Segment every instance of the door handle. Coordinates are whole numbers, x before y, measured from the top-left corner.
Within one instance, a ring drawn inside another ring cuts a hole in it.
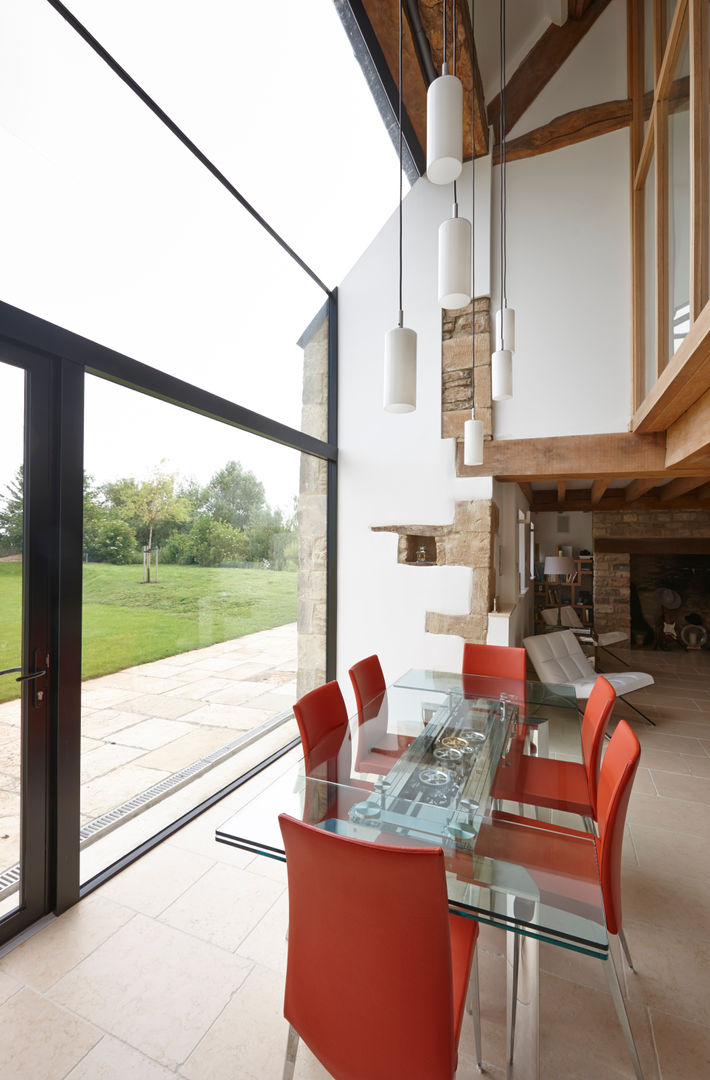
[[[24,682],[36,679],[47,674],[47,669],[42,669],[28,674],[17,677],[15,681],[18,682]],[[20,669],[11,669],[14,670],[22,670]]]
[[[11,674],[21,671],[21,667],[15,667],[13,668],[0,670],[0,676]]]
[[[40,669],[39,668],[24,675],[19,675],[16,679],[17,683],[33,682],[48,674],[49,666],[49,653],[44,656],[45,667]],[[44,691],[39,689],[35,684],[32,688],[31,707],[36,708],[44,699]],[[33,657],[33,662],[36,668],[39,658],[39,650],[34,650]]]

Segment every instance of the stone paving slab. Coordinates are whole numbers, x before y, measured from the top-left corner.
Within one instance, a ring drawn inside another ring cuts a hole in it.
[[[82,685],[82,823],[110,811],[163,778],[177,772],[293,705],[296,699],[297,641],[296,622],[88,680]],[[20,702],[0,703],[0,872],[17,862],[19,849],[19,824]]]

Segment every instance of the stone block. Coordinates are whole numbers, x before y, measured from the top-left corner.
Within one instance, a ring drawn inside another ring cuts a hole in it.
[[[442,342],[442,372],[459,371],[471,368],[471,344],[470,337],[456,336]]]
[[[467,408],[442,412],[442,419],[441,438],[455,437],[460,441],[464,438],[464,426],[465,421],[471,418],[471,411],[470,406]]]
[[[492,394],[491,371],[491,367],[478,367],[474,369],[474,403],[477,410],[479,406],[490,408],[492,401]]]
[[[448,411],[467,407],[471,409],[471,369],[460,371],[452,371],[442,374],[442,410]]]

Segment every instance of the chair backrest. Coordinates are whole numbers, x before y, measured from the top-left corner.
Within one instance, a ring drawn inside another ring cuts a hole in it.
[[[581,733],[583,759],[587,775],[590,803],[595,819],[597,814],[597,794],[604,732],[616,699],[616,692],[607,679],[601,675],[597,678],[585,708]]]
[[[547,683],[565,684],[593,678],[594,673],[577,639],[571,630],[563,630],[552,634],[531,636],[524,639],[524,645],[540,681]]]
[[[565,605],[560,608],[560,621],[563,626],[578,629],[583,629],[584,625],[582,622],[576,609],[569,605]]]
[[[621,902],[621,861],[624,829],[629,799],[640,756],[640,743],[630,727],[622,718],[618,723],[604,755],[599,777],[597,805],[599,868],[607,925],[611,933],[618,933],[622,923]]]
[[[349,734],[347,709],[337,681],[331,681],[311,691],[299,699],[294,706],[294,712],[298,725],[304,753],[305,772],[309,776],[334,782],[349,783],[351,767],[351,746]]]
[[[462,671],[464,675],[477,675],[512,679],[526,681],[526,652],[524,648],[507,646],[501,646],[473,643],[464,643]]]
[[[555,608],[542,609],[540,614],[545,625],[550,626],[556,626],[560,624],[560,609],[555,607]]]
[[[372,655],[358,662],[349,669],[349,674],[354,690],[358,715],[358,722],[361,726],[365,721],[374,719],[380,712],[386,692],[386,684],[380,663],[377,655]]]
[[[456,1066],[454,1030],[451,949],[443,854],[441,849],[383,846],[343,837],[283,815],[279,817],[286,854],[289,901],[289,933],[284,1015],[330,1074],[342,1080],[387,1080],[399,1076],[422,1080],[452,1079]]]

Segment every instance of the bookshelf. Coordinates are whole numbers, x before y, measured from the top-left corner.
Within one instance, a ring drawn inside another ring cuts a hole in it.
[[[541,613],[543,609],[570,606],[575,609],[583,625],[591,627],[594,621],[593,600],[593,583],[594,579],[593,556],[574,558],[576,569],[572,574],[555,578],[543,578],[542,573],[542,564],[536,565],[535,591],[535,633],[542,633],[545,627]]]

